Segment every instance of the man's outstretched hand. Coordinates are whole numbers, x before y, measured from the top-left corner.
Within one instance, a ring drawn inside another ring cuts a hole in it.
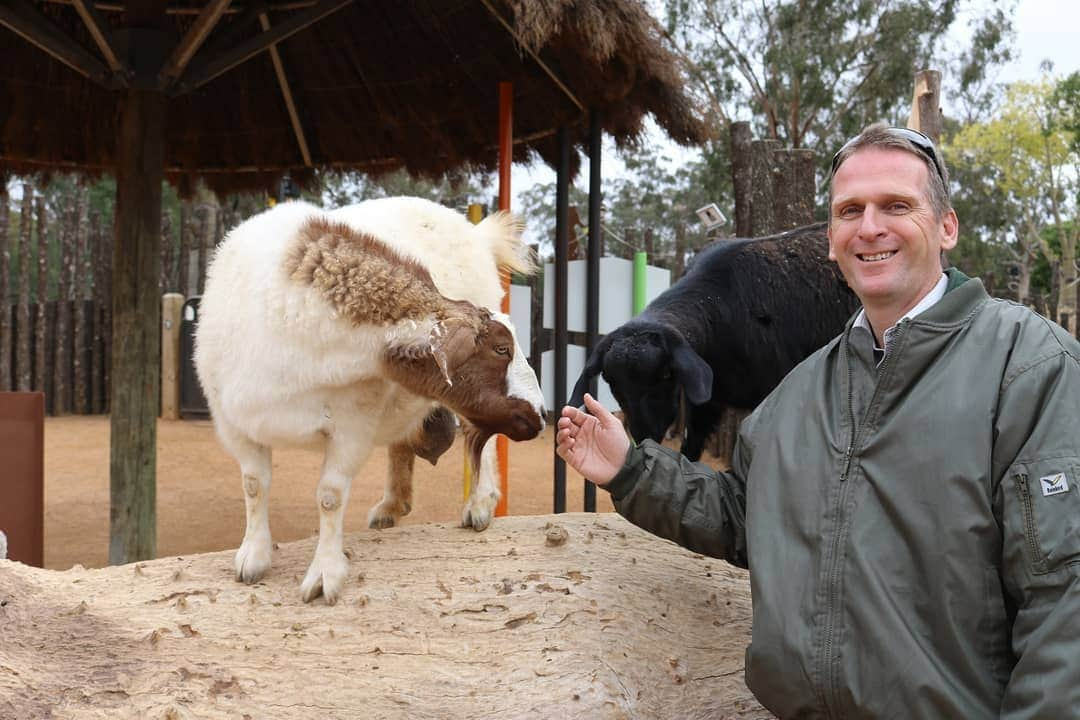
[[[620,421],[589,394],[585,394],[584,399],[588,413],[570,406],[564,406],[557,424],[557,454],[568,464],[586,478],[598,485],[604,486],[615,476],[622,467],[630,447],[630,442]]]

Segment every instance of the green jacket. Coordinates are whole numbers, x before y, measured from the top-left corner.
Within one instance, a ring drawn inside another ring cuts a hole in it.
[[[742,425],[730,472],[718,473],[648,441],[630,451],[623,468],[608,486],[619,512],[638,526],[693,550],[749,568],[754,612],[752,642],[746,653],[746,682],[762,704],[781,718],[1078,718],[1080,709],[1080,346],[1064,330],[1014,303],[989,298],[981,283],[950,269],[949,291],[941,301],[915,318],[902,321],[881,367],[874,366],[871,334],[851,328],[799,365]]]

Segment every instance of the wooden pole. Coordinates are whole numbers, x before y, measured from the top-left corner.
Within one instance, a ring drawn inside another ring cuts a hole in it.
[[[926,135],[937,145],[940,139],[943,123],[942,115],[940,107],[941,73],[935,70],[924,70],[916,73],[914,83],[913,100],[908,122],[908,127],[919,131]]]
[[[769,234],[775,231],[774,201],[774,188],[773,173],[774,167],[773,154],[779,143],[774,140],[755,140],[751,142],[752,152],[751,164],[753,177],[751,194],[750,225],[751,236],[760,236]]]
[[[731,123],[731,168],[733,185],[735,233],[737,237],[750,237],[752,233],[751,228],[751,210],[753,179],[752,156],[751,146],[752,138],[749,122],[741,121]]]
[[[31,358],[32,336],[30,306],[30,265],[34,187],[28,183],[24,183],[17,250],[18,254],[18,276],[17,281],[18,295],[15,317],[15,339],[16,343],[15,366],[15,389],[24,392],[31,390],[32,367]]]
[[[90,406],[88,401],[89,371],[87,349],[92,333],[91,322],[86,305],[90,279],[89,269],[91,265],[89,259],[91,250],[89,231],[88,204],[88,189],[80,182],[78,204],[78,223],[76,229],[76,253],[75,266],[78,270],[73,278],[74,294],[73,373],[73,411],[77,414],[88,414]]]
[[[9,301],[10,253],[9,224],[9,197],[6,179],[0,175],[0,392],[12,390],[11,368],[12,362],[12,344],[13,334],[11,309]]]
[[[165,96],[157,88],[156,77],[164,58],[154,55],[161,37],[152,31],[145,34],[140,28],[160,27],[165,23],[165,0],[144,0],[128,10],[132,44],[143,51],[131,53],[137,64],[135,79],[119,100],[116,214],[112,260],[112,383],[110,423],[110,564],[119,564],[156,557],[156,423],[160,389],[160,295],[158,291],[165,118]]]
[[[161,418],[167,420],[180,420],[180,329],[182,308],[184,303],[184,297],[177,293],[165,293],[162,298],[161,355]]]
[[[59,230],[60,245],[58,254],[60,265],[57,274],[56,318],[54,338],[54,388],[53,411],[54,416],[66,415],[70,410],[70,371],[71,289],[73,270],[73,248],[76,219],[75,198],[69,194],[64,201],[63,212]]]
[[[499,210],[510,211],[511,175],[513,141],[513,84],[509,82],[498,82],[499,102],[499,154],[498,158],[499,172]],[[508,502],[509,447],[507,438],[500,434],[496,439],[497,457],[500,479],[500,497],[495,510],[495,516],[503,516],[507,514]],[[509,273],[502,271],[503,296],[501,311],[508,314],[510,310],[509,285]]]
[[[47,411],[52,398],[52,364],[48,361],[50,354],[46,351],[51,345],[51,339],[47,333],[48,325],[47,316],[48,266],[48,245],[47,218],[44,195],[36,198],[35,208],[37,281],[35,297],[34,348],[34,389],[45,394],[45,406]]]

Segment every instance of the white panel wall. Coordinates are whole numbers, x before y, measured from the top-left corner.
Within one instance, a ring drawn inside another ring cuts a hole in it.
[[[518,343],[527,357],[531,346],[531,290],[530,286],[510,284],[510,316],[515,328]]]
[[[600,260],[599,275],[600,281],[598,331],[603,336],[632,319],[633,299],[633,261],[621,258],[603,256]],[[568,263],[568,293],[567,316],[568,332],[586,332],[586,260],[575,260]],[[670,270],[649,265],[646,269],[646,303],[650,302],[670,286]],[[545,328],[554,329],[554,263],[546,263],[544,271],[544,300],[543,323]],[[542,387],[547,408],[554,409],[554,350],[542,353],[541,367]],[[585,363],[585,349],[579,345],[567,345],[567,394],[571,393]],[[613,411],[619,408],[606,382],[599,377],[598,398],[604,406]]]

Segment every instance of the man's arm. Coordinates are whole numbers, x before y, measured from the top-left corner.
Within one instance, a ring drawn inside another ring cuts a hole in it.
[[[1012,628],[1012,648],[1017,659],[1002,704],[1002,717],[1011,719],[1074,717],[1080,708],[1080,548],[1080,368],[1077,358],[1065,352],[1033,362],[1003,388],[999,407],[994,458],[996,467],[1006,466],[995,493],[994,507],[1003,528],[1002,573],[1005,590],[1016,612]]]

